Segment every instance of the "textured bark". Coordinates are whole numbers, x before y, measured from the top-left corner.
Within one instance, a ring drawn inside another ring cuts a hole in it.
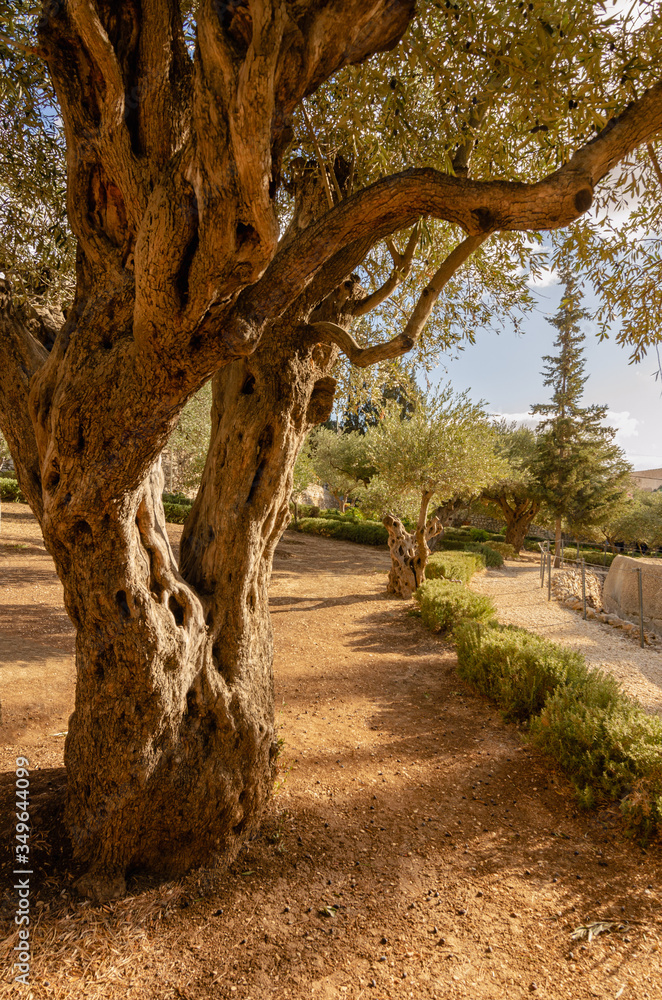
[[[522,549],[527,532],[541,506],[538,500],[524,500],[510,504],[503,498],[499,498],[498,502],[506,519],[506,528],[505,539],[507,543],[513,545],[518,553]]]
[[[561,562],[562,527],[562,519],[558,516],[555,521],[555,537],[554,560],[554,567],[559,569]]]
[[[571,221],[590,205],[592,187],[617,160],[662,127],[662,88],[654,87],[550,178],[536,185],[473,182],[427,170],[408,171],[358,192],[328,210],[303,179],[293,224],[280,240],[276,202],[283,152],[291,137],[291,116],[298,102],[339,69],[395,45],[413,16],[414,0],[361,0],[199,3],[196,55],[187,53],[178,0],[44,0],[38,40],[58,97],[67,143],[69,221],[78,240],[76,300],[59,330],[12,305],[6,284],[0,290],[0,424],[10,446],[19,478],[62,580],[66,607],[76,628],[77,691],[66,747],[68,778],[67,822],[78,858],[88,867],[80,888],[97,899],[119,894],[132,866],[176,874],[217,854],[229,859],[256,827],[271,786],[274,749],[271,641],[266,595],[274,546],[286,522],[293,462],[305,431],[331,412],[334,384],[329,370],[364,296],[351,274],[375,242],[428,214],[460,224],[472,238],[452,261],[497,229],[553,228]],[[213,436],[202,486],[184,531],[179,567],[168,544],[162,508],[160,455],[187,399],[213,377]],[[415,537],[401,538],[403,574],[393,583],[410,592],[423,578],[429,532],[423,523]],[[409,350],[411,337],[401,337],[396,352]],[[331,342],[316,324],[330,324]]]
[[[386,515],[382,520],[389,534],[388,543],[391,556],[391,564],[386,591],[407,600],[413,593],[425,580],[425,569],[430,552],[428,541],[443,531],[443,526],[437,517],[426,523],[425,516],[429,502],[429,497],[423,502],[424,510],[414,533],[408,532],[401,520],[391,515]]]

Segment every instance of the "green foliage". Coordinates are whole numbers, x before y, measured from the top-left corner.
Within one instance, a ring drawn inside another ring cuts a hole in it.
[[[505,542],[497,541],[489,541],[489,547],[502,556],[502,564],[504,559],[518,559],[519,554],[513,545]]]
[[[355,523],[366,520],[365,515],[356,507],[350,507],[343,514],[338,510],[332,509],[320,510],[318,516],[322,518],[341,520],[350,523]]]
[[[616,557],[616,554],[608,552],[607,553],[599,552],[592,550],[580,550],[580,558],[583,556],[587,564],[605,566],[609,567]]]
[[[547,697],[559,684],[569,682],[570,677],[578,677],[585,668],[583,657],[578,653],[520,629],[510,627],[482,628],[472,623],[465,623],[455,630],[458,654],[458,671],[461,677],[472,684],[485,695],[499,704],[507,718],[526,721],[542,710]]]
[[[473,527],[469,529],[469,537],[472,542],[477,542],[479,543],[488,541],[490,536],[488,531],[481,529]]]
[[[500,464],[494,453],[494,433],[481,404],[472,403],[466,393],[454,394],[450,386],[442,386],[434,393],[420,399],[408,419],[401,419],[400,407],[389,406],[382,421],[365,435],[369,454],[377,474],[375,483],[371,481],[370,489],[382,489],[382,513],[406,514],[417,519],[423,502],[427,513],[427,505],[476,494],[499,472]]]
[[[180,504],[164,502],[163,507],[164,507],[165,517],[167,522],[174,523],[183,524],[191,510],[191,506],[188,504]]]
[[[487,568],[499,568],[503,566],[504,559],[503,555],[498,547],[500,543],[495,543],[491,541],[488,543],[466,543],[463,551],[479,553],[482,557]],[[508,548],[513,548],[509,545]]]
[[[459,552],[448,554],[441,552],[437,552],[430,557],[426,565],[426,579],[433,579],[444,578],[461,582],[467,584],[475,573],[486,567],[486,561],[483,555],[476,552]]]
[[[187,506],[189,507],[193,505],[193,500],[181,492],[175,492],[171,493],[165,491],[162,495],[162,499],[164,503]]]
[[[466,546],[471,543],[462,540],[450,538],[446,538],[445,533],[442,538],[436,542],[437,548],[444,551],[455,551],[460,552],[465,551]]]
[[[613,678],[595,671],[586,671],[574,683],[560,686],[547,700],[540,716],[532,720],[531,733],[534,744],[550,754],[571,777],[579,795],[587,805],[606,798],[618,800],[629,827],[645,840],[662,828],[662,720],[643,711],[639,705],[622,694]]]
[[[602,522],[611,505],[618,506],[630,484],[631,466],[626,462],[622,450],[613,443],[615,432],[603,424],[607,411],[607,406],[594,405],[584,408],[579,405],[585,383],[583,349],[584,335],[580,328],[580,322],[588,317],[582,307],[576,281],[570,274],[566,274],[564,295],[558,313],[550,322],[559,332],[555,344],[558,349],[558,355],[545,357],[544,384],[553,388],[551,403],[533,405],[532,413],[541,415],[543,419],[539,427],[536,454],[531,466],[544,502],[553,517],[565,520],[573,531],[580,532],[585,527]]]
[[[388,540],[388,534],[384,526],[379,522],[331,517],[321,517],[317,518],[302,518],[296,526],[296,530],[306,533],[339,540],[343,540],[370,545],[385,545]]]
[[[211,424],[212,386],[210,381],[188,401],[166,446],[164,463],[166,475],[166,484],[176,490],[198,488],[204,468],[210,441]]]
[[[600,532],[610,543],[621,542],[631,545],[646,545],[650,547],[656,547],[662,544],[662,493],[634,489],[613,512],[608,512],[607,517],[600,523]]]
[[[532,743],[547,753],[570,775],[581,803],[587,808],[606,798],[619,801],[629,827],[645,840],[662,828],[662,720],[647,713],[635,702],[623,694],[614,676],[587,668],[582,654],[511,626],[486,627],[467,620],[455,628],[459,675],[502,708],[507,718],[528,724]]]
[[[497,611],[490,599],[483,595],[474,594],[462,584],[443,579],[431,579],[424,582],[413,594],[420,606],[422,620],[424,625],[434,631],[448,632],[466,618],[486,624],[495,619]]]
[[[16,479],[0,477],[0,500],[7,502],[18,502],[25,503],[27,502],[21,491],[17,480]]]
[[[374,472],[367,449],[365,435],[357,431],[348,433],[338,433],[321,426],[309,436],[307,443],[313,468],[319,482],[324,483],[337,501],[342,504],[358,496],[369,481]]]
[[[311,485],[319,483],[319,478],[315,469],[309,446],[309,440],[306,440],[298,454],[294,467],[293,473],[292,496],[293,500],[297,502],[305,490]]]

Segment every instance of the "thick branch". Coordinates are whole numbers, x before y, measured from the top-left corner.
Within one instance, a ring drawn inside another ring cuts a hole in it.
[[[398,254],[399,259],[386,282],[378,289],[368,296],[360,303],[355,312],[355,316],[361,316],[375,308],[390,297],[393,292],[408,276],[411,270],[413,259],[420,235],[420,224],[417,224],[413,229],[403,255]]]
[[[568,163],[543,180],[532,184],[501,181],[473,181],[444,175],[432,169],[410,170],[381,180],[346,199],[282,250],[271,263],[260,280],[239,297],[234,324],[245,327],[241,339],[246,342],[259,339],[261,325],[268,316],[279,315],[302,290],[323,264],[346,245],[372,233],[375,241],[413,222],[417,216],[430,215],[460,225],[470,235],[501,231],[547,230],[567,226],[590,207],[595,186],[617,162],[662,128],[662,83],[658,83],[604,128],[598,136],[575,153]]]
[[[365,348],[361,348],[350,334],[335,324],[326,322],[316,322],[309,325],[325,336],[326,340],[336,344],[355,366],[363,368],[381,361],[400,356],[413,348],[417,342],[435,303],[444,286],[456,271],[481,244],[488,238],[488,233],[468,237],[452,251],[439,268],[428,285],[423,290],[408,322],[403,332],[385,343]]]

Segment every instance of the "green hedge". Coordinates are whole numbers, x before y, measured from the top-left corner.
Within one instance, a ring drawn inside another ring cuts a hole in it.
[[[569,774],[580,801],[586,808],[606,799],[618,800],[629,828],[645,841],[662,830],[662,720],[645,712],[636,702],[623,694],[614,676],[588,669],[581,654],[511,626],[482,627],[472,622],[462,622],[455,630],[458,652],[458,673],[501,707],[507,716],[528,723],[531,743],[547,753]]]
[[[496,611],[492,602],[487,596],[475,594],[462,584],[443,579],[431,579],[425,581],[415,592],[414,597],[420,605],[422,622],[431,630],[447,632],[465,619],[472,619],[486,624],[496,618]]]
[[[444,534],[437,542],[438,549],[444,551],[465,551],[466,546],[469,544],[468,540],[457,539],[452,537],[448,538],[445,532]]]
[[[183,506],[191,507],[194,501],[183,493],[179,492],[164,492],[162,495],[162,499],[164,503],[173,504]]]
[[[17,480],[10,478],[0,478],[0,500],[7,502],[18,502],[25,503],[27,502],[21,491]]]
[[[330,538],[355,542],[360,544],[377,545],[387,544],[388,534],[385,527],[381,523],[372,521],[355,521],[345,518],[305,518],[300,520],[297,525],[290,526],[301,532]]]
[[[497,552],[505,559],[517,559],[519,555],[514,546],[509,543],[498,541],[490,540],[489,545],[493,550]]]
[[[166,502],[164,502],[163,507],[164,507],[165,517],[167,522],[174,523],[183,524],[191,509],[191,505],[178,504]]]
[[[465,546],[465,551],[479,553],[484,559],[487,568],[499,568],[503,565],[504,559],[500,552],[492,546],[495,544],[491,542],[489,543],[470,543]]]
[[[426,579],[438,579],[443,578],[468,583],[472,576],[486,566],[486,560],[482,554],[471,552],[456,552],[450,553],[438,552],[431,555],[426,565]]]
[[[583,668],[584,659],[580,654],[518,628],[501,626],[489,628],[482,628],[472,623],[462,623],[455,632],[458,655],[458,673],[480,691],[498,703],[508,718],[525,721],[542,710],[547,697],[559,684],[567,681],[569,675],[576,677]]]

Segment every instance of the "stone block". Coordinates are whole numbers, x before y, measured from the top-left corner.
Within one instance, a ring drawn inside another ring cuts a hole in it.
[[[606,578],[603,595],[603,601],[605,610],[639,626],[638,569],[642,570],[642,582],[644,617],[644,627],[662,636],[662,560],[652,559],[639,559],[620,555],[613,561]]]

